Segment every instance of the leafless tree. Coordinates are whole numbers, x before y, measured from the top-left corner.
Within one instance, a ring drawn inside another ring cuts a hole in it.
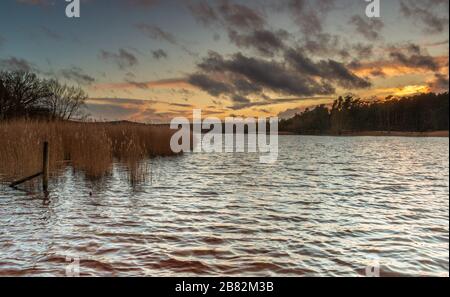
[[[51,80],[39,79],[35,74],[26,72],[0,72],[0,119],[5,118],[33,116],[41,116],[47,118],[67,120],[75,118],[82,118],[83,114],[83,106],[87,98],[87,94],[79,87],[74,87],[59,83],[57,80]]]
[[[57,119],[69,120],[77,117],[79,118],[83,116],[83,107],[88,96],[81,87],[74,87],[62,84],[55,80],[51,80],[47,82],[49,90],[51,91],[51,95],[45,100],[45,107],[48,108],[52,118]]]

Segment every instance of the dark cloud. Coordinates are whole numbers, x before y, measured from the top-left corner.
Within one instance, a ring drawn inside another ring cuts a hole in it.
[[[168,54],[163,50],[161,49],[157,49],[159,50],[152,51],[152,54],[155,59],[160,60],[158,59],[168,58]]]
[[[223,56],[218,53],[213,51],[209,51],[207,57],[203,58],[202,60],[197,66],[201,69],[207,72],[219,72],[224,70],[224,60]]]
[[[261,30],[256,30],[248,34],[240,34],[236,31],[232,30],[229,33],[229,39],[239,47],[250,48],[254,48],[261,54],[267,56],[272,56],[276,53],[284,48],[284,41],[289,35],[288,31],[283,30],[279,30],[275,32],[268,30],[263,29]]]
[[[147,82],[139,82],[132,79],[127,79],[129,78],[125,79],[126,82],[135,87],[141,89],[148,89],[150,88]]]
[[[371,82],[364,78],[359,77],[346,68],[345,65],[339,62],[331,60],[326,61],[321,61],[319,65],[321,66],[322,70],[322,77],[336,83],[342,87],[346,89],[359,89],[368,88],[372,86]]]
[[[429,70],[436,71],[440,68],[439,63],[431,56],[421,51],[420,47],[414,44],[410,44],[405,47],[401,48],[402,47],[395,47],[390,50],[390,58],[399,63],[405,66],[412,68],[417,68]]]
[[[187,108],[192,108],[195,107],[191,104],[175,103],[169,103],[170,106],[178,107]]]
[[[217,53],[212,52],[197,66],[206,74],[196,74],[190,77],[189,82],[203,89],[213,95],[224,94],[233,95],[250,93],[249,85],[254,85],[254,92],[257,93],[265,89],[284,94],[291,95],[302,95],[329,94],[334,93],[334,88],[327,83],[318,81],[309,76],[297,72],[296,70],[288,68],[282,63],[260,59],[247,57],[239,53],[234,55],[231,59],[225,59]],[[221,81],[212,81],[207,74],[215,73],[214,72],[226,75],[229,81],[234,81],[234,84]],[[201,77],[201,83],[198,82]]]
[[[359,15],[355,15],[350,19],[349,23],[355,27],[357,33],[358,33],[367,39],[373,41],[379,39],[380,39],[380,32],[383,28],[384,27],[384,23],[380,20],[376,18],[363,18]]]
[[[359,77],[350,71],[344,64],[330,59],[317,62],[312,61],[312,60],[304,55],[301,49],[293,50],[295,49],[291,49],[286,52],[286,60],[290,62],[295,67],[298,72],[324,79],[337,84],[342,87],[348,89],[354,89],[367,88],[371,86],[371,83],[365,79]]]
[[[302,32],[306,35],[313,35],[322,33],[323,29],[323,23],[325,20],[328,12],[335,8],[335,0],[317,0],[313,1],[309,0],[287,0],[281,2],[285,9],[292,15],[294,21],[299,27]]]
[[[235,94],[231,98],[234,103],[243,104],[250,103],[251,101],[247,98],[243,96]]]
[[[223,29],[228,32],[229,39],[239,47],[246,48],[254,48],[260,53],[264,55],[272,55],[275,51],[283,46],[283,39],[287,36],[288,32],[280,30],[273,32],[266,28],[267,24],[265,18],[261,12],[249,6],[240,3],[236,3],[228,0],[218,0],[212,5],[207,1],[202,0],[200,1],[190,2],[188,6],[193,16],[201,23],[207,26],[214,25]],[[217,41],[221,36],[216,34],[214,38]]]
[[[231,60],[222,60],[220,67],[223,71],[227,71],[237,76],[241,76],[246,78],[253,83],[257,84],[264,88],[267,88],[273,91],[285,94],[294,95],[305,95],[307,96],[315,94],[329,94],[334,92],[334,88],[330,85],[326,83],[322,83],[315,80],[310,77],[303,75],[287,67],[282,63],[255,58],[250,58],[238,53],[233,56]]]
[[[421,52],[422,51],[420,46],[416,44],[410,43],[408,43],[404,48],[408,53],[413,54],[419,55]]]
[[[268,92],[298,97],[326,95],[331,95],[335,93],[335,84],[345,89],[358,89],[371,87],[371,83],[365,78],[358,77],[342,63],[330,59],[315,61],[305,55],[301,49],[286,49],[284,53],[284,61],[269,60],[246,56],[240,53],[235,54],[230,58],[226,58],[215,52],[211,52],[197,65],[200,72],[190,76],[189,82],[214,96],[224,95],[228,97],[233,104],[232,109],[241,109],[247,107],[274,104],[281,102],[275,102],[266,95]],[[248,96],[261,98],[257,101],[251,101]]]
[[[347,64],[347,66],[348,68],[353,70],[357,70],[363,67],[363,65],[360,61],[356,60],[354,60]]]
[[[444,91],[448,92],[449,88],[449,76],[448,74],[446,75],[440,73],[436,73],[433,81],[429,83],[429,86],[433,92],[444,92]]]
[[[198,87],[213,96],[218,96],[222,94],[226,94],[232,92],[232,88],[228,85],[219,81],[211,79],[207,75],[199,74],[194,74],[189,77],[188,82],[193,85]]]
[[[130,52],[124,49],[120,49],[118,53],[114,53],[109,51],[103,50],[101,50],[99,55],[100,59],[113,62],[114,63],[121,69],[125,69],[134,66],[138,64],[138,60],[136,56]]]
[[[32,63],[22,58],[12,57],[5,59],[0,59],[0,69],[4,70],[13,71],[22,71],[27,72],[36,71],[36,70]]]
[[[144,24],[146,23],[141,23],[136,25],[135,25],[141,32],[142,33],[148,37],[154,40],[164,41],[177,46],[183,51],[187,54],[193,57],[197,57],[199,55],[198,54],[190,49],[185,45],[183,45],[183,42],[179,42],[175,37],[175,36],[159,27],[154,25]]]
[[[373,45],[364,44],[360,43],[356,43],[358,44],[353,45],[351,49],[351,50],[359,59],[363,59],[366,60],[372,57],[373,55]]]
[[[315,10],[311,8],[309,2],[302,0],[288,0],[288,9],[292,14],[296,23],[304,33],[316,34],[322,32],[322,21],[320,17]]]
[[[371,76],[384,77],[388,75],[383,71],[383,68],[395,68],[402,72],[403,72],[402,68],[408,68],[407,73],[439,72],[443,68],[448,66],[448,56],[433,57],[428,52],[428,51],[417,44],[409,42],[410,43],[401,43],[388,45],[383,48],[382,55],[377,56],[373,59],[362,59],[358,60],[356,59],[346,64],[348,68],[354,71],[362,71],[367,72]]]
[[[263,12],[264,4],[257,8],[227,0],[220,0],[215,2],[201,1],[190,2],[188,7],[195,18],[204,25],[216,25],[228,33],[229,40],[240,48],[255,50],[257,54],[265,56],[272,57],[280,53],[292,39],[293,35],[285,30],[270,27]],[[327,34],[322,32],[322,23],[329,10],[335,7],[334,1],[330,0],[306,1],[308,0],[286,0],[288,1],[278,2],[278,6],[295,16],[295,20],[301,27],[304,35],[301,41],[303,46],[308,49],[311,53],[318,54],[328,55],[333,51],[333,55],[348,56],[351,54],[338,47],[339,39],[336,35]]]
[[[382,68],[375,68],[371,70],[370,75],[376,77],[385,77],[386,75],[384,71],[383,72]]]
[[[401,11],[405,17],[412,19],[414,22],[422,24],[426,33],[441,33],[448,29],[448,25],[449,21],[448,16],[449,3],[448,0],[402,0],[400,3]],[[439,16],[437,11],[444,12],[446,16]]]
[[[208,26],[214,25],[226,31],[231,42],[243,49],[254,49],[258,54],[271,57],[279,53],[293,39],[294,35],[285,30],[274,29],[269,25],[266,14],[267,9],[286,12],[291,15],[303,34],[300,40],[301,45],[315,55],[349,57],[350,53],[339,45],[339,36],[323,33],[323,25],[329,12],[336,8],[335,0],[294,0],[272,1],[261,3],[256,7],[251,4],[228,0],[209,1],[200,0],[198,1],[190,1],[188,6],[193,16],[201,23]]]
[[[242,4],[234,3],[228,0],[220,0],[217,9],[220,13],[224,21],[231,27],[240,29],[244,29],[253,30],[262,29],[266,23],[265,19],[260,12],[253,9],[248,6]]]
[[[190,2],[188,3],[188,7],[195,19],[204,25],[210,25],[214,23],[218,22],[219,18],[218,15],[213,7],[208,4],[210,3],[206,0],[202,0],[204,1]]]
[[[60,70],[60,73],[63,78],[77,82],[78,84],[87,85],[91,84],[95,82],[95,78],[84,73],[82,69],[78,67],[73,66],[73,67]]]
[[[234,87],[239,93],[246,95],[253,94],[258,94],[262,92],[263,91],[262,87],[257,84],[255,84],[250,81],[246,79],[239,78],[235,80],[232,83]]]
[[[349,55],[348,49],[344,47],[339,36],[327,33],[321,33],[313,35],[306,35],[301,41],[299,45],[307,51],[311,55],[319,57],[331,57],[329,56],[338,57],[348,57]]]
[[[193,16],[201,23],[206,25],[210,25],[214,24],[228,32],[229,37],[231,42],[235,43],[237,46],[247,48],[255,48],[258,52],[266,55],[281,47],[283,43],[283,39],[288,36],[288,32],[284,30],[272,30],[268,28],[266,17],[260,9],[246,5],[227,0],[219,0],[211,4],[208,1],[202,0],[200,1],[190,2],[189,7]],[[221,37],[216,33],[214,39],[217,40]]]
[[[140,23],[135,26],[143,33],[143,34],[152,39],[157,40],[164,41],[168,42],[172,44],[177,44],[177,42],[174,36],[170,33],[165,31],[159,27],[155,25],[151,25],[143,23]]]

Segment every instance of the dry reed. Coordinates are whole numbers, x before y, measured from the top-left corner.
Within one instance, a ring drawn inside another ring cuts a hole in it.
[[[148,172],[148,164],[143,161],[149,158],[159,156],[169,156],[173,154],[170,148],[170,139],[175,131],[171,130],[166,126],[156,126],[127,123],[89,123],[67,122],[51,122],[24,120],[0,121],[0,180],[7,181],[31,175],[40,171],[42,166],[42,148],[44,140],[50,143],[50,172],[55,176],[68,163],[76,170],[83,172],[89,178],[96,179],[111,174],[114,161],[122,162],[127,168],[129,180],[133,183],[144,178]]]

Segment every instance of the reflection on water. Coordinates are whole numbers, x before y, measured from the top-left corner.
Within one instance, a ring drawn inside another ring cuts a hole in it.
[[[382,275],[449,275],[449,138],[382,138],[360,137],[350,138],[281,136],[278,162],[270,165],[260,164],[258,154],[186,154],[180,157],[155,159],[151,163],[151,177],[144,183],[130,185],[125,168],[117,163],[111,176],[93,184],[68,168],[52,188],[47,200],[40,194],[29,194],[3,187],[0,192],[0,275],[65,275],[69,258],[79,258],[81,275],[118,276],[175,276],[208,275],[277,276],[313,275],[340,276],[364,275],[367,265],[378,259]]]

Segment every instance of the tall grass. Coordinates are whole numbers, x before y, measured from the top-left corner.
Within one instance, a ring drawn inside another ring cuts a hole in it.
[[[170,148],[170,139],[174,132],[165,126],[155,126],[126,123],[88,123],[66,122],[51,122],[24,120],[0,121],[0,179],[4,181],[10,181],[14,179],[28,176],[41,171],[42,165],[42,149],[44,141],[48,141],[50,146],[50,171],[53,175],[57,175],[63,167],[69,164],[76,170],[83,172],[89,178],[96,179],[111,174],[112,166],[115,161],[123,163],[127,168],[129,178],[132,183],[143,178],[148,172],[147,163],[143,161],[149,158],[159,156],[169,156],[173,154]]]

